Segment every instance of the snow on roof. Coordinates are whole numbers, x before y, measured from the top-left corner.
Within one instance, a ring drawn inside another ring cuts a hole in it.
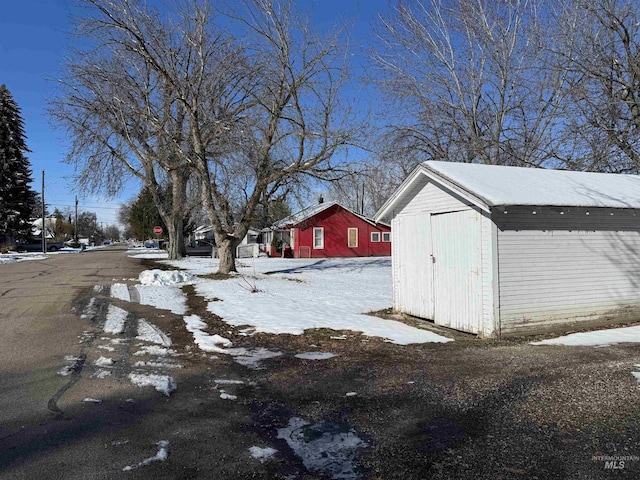
[[[273,228],[277,229],[297,224],[329,208],[337,204],[336,200],[331,202],[323,203],[316,204],[306,208],[296,213],[277,221],[273,223]]]
[[[420,164],[426,173],[433,173],[481,199],[489,206],[516,205],[536,205],[623,208],[640,208],[640,175],[631,175],[583,172],[475,164],[437,161],[428,161]]]
[[[346,210],[354,215],[375,226],[375,222],[363,216],[340,204],[336,201],[332,201],[330,202],[317,204],[306,208],[294,214],[275,222],[271,228],[275,230],[287,228],[298,224],[336,205]]]

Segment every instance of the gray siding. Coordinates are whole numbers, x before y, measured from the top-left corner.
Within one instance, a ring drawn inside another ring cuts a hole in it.
[[[492,212],[493,218],[500,230],[521,230],[604,231],[640,231],[640,211],[630,209],[588,208],[534,207],[513,206],[506,208],[506,213],[501,209],[496,209]]]
[[[616,316],[624,314],[623,307],[640,305],[640,219],[633,210],[612,211],[607,209],[591,209],[588,216],[585,209],[563,210],[549,208],[537,209],[529,208],[509,209],[507,214],[496,212],[494,217],[498,226],[499,264],[499,301],[501,334],[549,328],[568,321],[596,321],[606,316],[614,321]]]

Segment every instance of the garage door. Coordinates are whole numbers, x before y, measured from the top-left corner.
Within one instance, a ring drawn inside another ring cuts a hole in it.
[[[433,215],[431,219],[434,277],[433,284],[434,294],[434,320],[437,324],[476,334],[482,327],[482,288],[481,265],[481,216],[476,210],[465,210],[463,211]]]
[[[396,309],[408,314],[429,319],[433,319],[433,291],[432,278],[430,213],[400,216],[395,219],[397,225],[392,228],[393,239],[394,285],[394,301]]]

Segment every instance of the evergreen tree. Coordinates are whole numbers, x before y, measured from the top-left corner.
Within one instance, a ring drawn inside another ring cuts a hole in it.
[[[35,193],[29,185],[33,180],[29,160],[24,154],[29,151],[26,145],[24,126],[20,110],[6,86],[4,84],[0,86],[0,237],[12,237],[16,238],[28,236],[31,230],[30,220],[35,201]]]
[[[131,203],[129,213],[129,224],[131,233],[135,239],[142,240],[148,239],[154,237],[153,230],[154,226],[161,226],[166,232],[166,226],[162,219],[148,187],[144,187],[140,192],[135,200]]]

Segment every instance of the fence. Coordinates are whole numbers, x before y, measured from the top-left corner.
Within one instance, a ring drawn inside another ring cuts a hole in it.
[[[236,258],[258,258],[260,249],[258,244],[248,244],[246,245],[238,245],[236,252]]]

